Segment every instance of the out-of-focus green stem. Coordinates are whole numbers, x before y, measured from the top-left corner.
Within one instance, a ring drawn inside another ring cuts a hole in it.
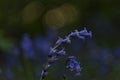
[[[34,80],[33,73],[29,59],[24,59],[24,64],[26,77],[28,80]]]

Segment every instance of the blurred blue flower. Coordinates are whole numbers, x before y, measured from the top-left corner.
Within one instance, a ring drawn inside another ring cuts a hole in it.
[[[115,60],[120,59],[120,47],[119,46],[115,48],[114,47],[113,55],[114,59],[117,59]]]
[[[99,59],[101,63],[105,63],[109,60],[111,52],[110,54],[110,51],[108,47],[102,47],[100,52]]]
[[[13,46],[12,48],[11,46],[11,49],[9,49],[8,53],[7,53],[5,62],[5,66],[11,68],[9,69],[13,69],[18,63],[19,53],[20,55],[19,49],[17,47]]]
[[[35,53],[33,49],[33,45],[31,40],[28,34],[24,34],[20,43],[20,45],[22,49],[24,57],[29,58],[33,58]]]
[[[51,47],[51,42],[46,38],[40,37],[38,36],[33,39],[33,44],[36,51],[37,49],[38,54],[40,52],[41,53],[48,54],[49,53],[50,45]]]
[[[8,54],[14,56],[14,57],[18,57],[20,54],[20,50],[17,46],[13,45],[8,51]]]
[[[14,75],[13,70],[9,68],[5,68],[4,71],[5,80],[13,80],[14,79]]]

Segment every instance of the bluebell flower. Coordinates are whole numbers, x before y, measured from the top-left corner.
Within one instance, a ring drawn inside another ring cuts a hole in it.
[[[33,58],[35,53],[34,52],[31,39],[30,38],[28,34],[24,34],[20,43],[22,49],[25,57],[28,58]]]
[[[80,63],[76,61],[74,56],[68,56],[66,68],[70,70],[71,71],[75,71],[75,75],[80,75],[81,70]]]
[[[79,35],[92,37],[92,32],[90,31],[89,33],[85,27],[83,31],[82,29],[79,33]]]
[[[56,41],[56,45],[60,45],[63,41],[63,39],[59,37],[60,38]]]
[[[80,32],[77,30],[75,30],[75,32],[76,36],[80,39],[83,39],[84,41],[85,37],[85,36],[80,35]]]
[[[74,37],[76,34],[73,32],[72,32],[67,36],[70,37]]]
[[[85,27],[84,30],[78,31],[79,30],[75,30],[75,32],[71,32],[68,36],[69,37],[74,37],[75,36],[80,39],[85,40],[85,37],[92,37],[92,35],[91,30],[89,33],[86,29]]]
[[[70,37],[66,36],[66,37],[63,41],[63,42],[70,43],[71,43]]]
[[[57,50],[53,48],[52,49],[51,47],[50,52],[48,55],[49,57],[56,56],[56,57],[59,56],[65,55],[66,51],[65,53],[64,48],[60,50]]]
[[[66,55],[66,51],[65,53],[64,48],[62,49],[57,52],[56,52],[58,56]]]
[[[48,57],[53,57],[51,56],[56,55],[56,49],[52,48],[50,48],[50,53],[49,51]]]
[[[64,43],[66,44],[71,43],[71,39],[72,37],[76,37],[80,39],[83,39],[84,41],[85,37],[91,37],[92,35],[92,33],[91,32],[87,32],[86,28],[83,28],[85,29],[81,31],[75,30],[75,32],[71,32],[69,35],[64,38],[64,39],[59,37],[55,44],[50,50],[49,54],[48,55],[48,60],[45,66],[44,65],[44,70],[43,68],[40,80],[44,80],[47,75],[49,67],[51,67],[52,64],[58,60],[61,55],[64,57],[66,57],[67,55],[64,49],[66,49],[62,46],[62,49],[60,49],[61,47],[60,45]],[[68,56],[67,61],[66,60],[67,63],[66,68],[67,68],[72,71],[75,71],[75,75],[80,75],[81,70],[80,63],[76,61],[74,56]]]
[[[85,37],[90,37],[91,39],[92,35],[92,32],[90,30],[89,33],[85,27],[84,28],[84,29],[80,31],[76,30],[75,31],[76,36],[80,39],[86,40],[85,39]]]
[[[59,37],[60,38],[56,41],[56,45],[59,45],[63,43],[71,43],[70,37],[67,36],[65,39],[63,39]]]

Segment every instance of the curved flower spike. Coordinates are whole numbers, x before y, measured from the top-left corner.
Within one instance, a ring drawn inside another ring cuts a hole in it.
[[[72,37],[76,37],[83,40],[86,38],[84,37],[91,37],[92,35],[92,33],[87,31],[85,27],[84,30],[78,31],[79,30],[75,30],[75,32],[71,32],[68,36],[67,35],[65,39],[64,37],[64,39],[59,37],[59,38],[56,42],[53,48],[51,48],[48,56],[49,57],[48,60],[47,64],[45,64],[50,66],[46,68],[46,66],[41,75],[41,76],[40,80],[44,80],[47,75],[48,69],[52,64],[58,60],[60,56],[65,56],[66,58],[66,52],[64,50],[64,46],[60,45],[63,43],[68,44],[66,43],[71,43],[71,39]],[[74,71],[75,73],[75,75],[80,75],[81,69],[80,63],[76,61],[74,56],[68,56],[66,62],[66,68],[70,70],[70,71]],[[62,48],[61,50],[59,49]]]

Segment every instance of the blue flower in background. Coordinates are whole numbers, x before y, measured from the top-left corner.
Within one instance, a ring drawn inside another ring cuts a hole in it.
[[[99,58],[101,62],[102,63],[106,63],[109,59],[111,54],[109,48],[107,47],[102,47],[100,53]]]
[[[51,44],[51,42],[46,38],[40,37],[38,36],[33,39],[33,44],[36,51],[37,49],[37,52],[41,53],[48,54]]]
[[[20,49],[16,46],[15,45],[13,46],[9,49],[8,54],[18,57],[20,54]]]
[[[20,45],[24,54],[25,57],[28,58],[33,58],[35,54],[34,50],[33,49],[33,45],[31,40],[28,34],[24,34],[20,43]]]
[[[13,70],[9,68],[5,68],[4,71],[5,80],[13,80],[14,78],[14,74]]]
[[[116,47],[115,46],[113,53],[113,55],[114,59],[117,59],[115,60],[120,59],[120,46]]]
[[[24,57],[29,58],[37,58],[42,55],[43,56],[44,56],[48,55],[51,44],[53,39],[54,39],[55,35],[56,34],[54,30],[50,29],[48,29],[47,32],[47,36],[45,37],[37,36],[33,37],[33,38],[32,40],[29,36],[29,34],[23,34],[20,44]],[[49,32],[52,31],[52,33]]]

